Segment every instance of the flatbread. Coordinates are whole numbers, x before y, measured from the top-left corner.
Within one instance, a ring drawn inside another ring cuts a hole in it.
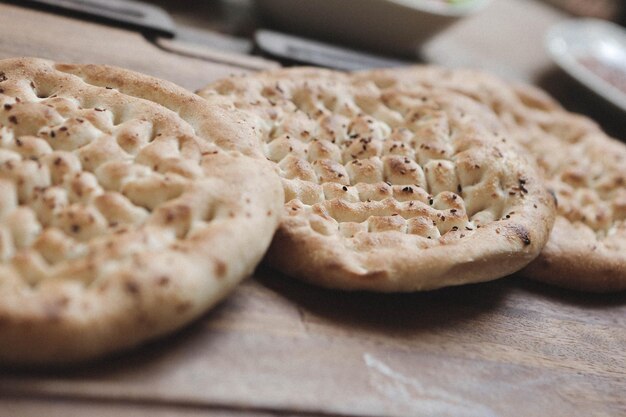
[[[285,195],[284,218],[268,254],[270,264],[290,275],[327,287],[379,291],[415,291],[489,280],[504,276],[522,268],[536,256],[546,242],[554,217],[554,201],[544,187],[534,164],[518,153],[515,145],[505,143],[500,136],[503,127],[489,110],[459,94],[429,90],[406,93],[389,89],[383,93],[374,83],[357,83],[355,78],[343,73],[307,68],[284,70],[221,80],[200,91],[207,99],[229,97],[237,108],[245,110],[256,117],[255,130],[263,142],[266,157],[274,162],[283,180]]]
[[[181,327],[212,307],[252,270],[263,255],[277,226],[283,192],[271,165],[258,155],[255,138],[241,129],[235,111],[219,100],[205,101],[175,85],[123,69],[92,65],[69,65],[34,59],[0,60],[0,363],[47,364],[84,360],[132,347]]]
[[[528,149],[536,159],[547,184],[558,198],[558,216],[549,241],[539,257],[522,272],[526,277],[568,288],[597,292],[626,290],[626,145],[606,135],[596,123],[583,116],[567,112],[544,92],[532,86],[508,83],[488,74],[470,70],[449,70],[433,67],[414,67],[400,70],[364,72],[360,76],[364,82],[374,82],[382,89],[445,88],[484,104],[493,110],[511,133],[511,137]]]

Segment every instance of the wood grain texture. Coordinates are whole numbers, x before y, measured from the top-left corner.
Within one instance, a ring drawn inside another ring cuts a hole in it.
[[[251,417],[285,417],[291,414],[262,412],[246,409],[238,409],[214,407],[195,407],[182,404],[171,405],[115,402],[91,400],[85,401],[79,401],[75,399],[25,398],[8,398],[0,399],[0,414],[9,416],[32,417],[42,416],[51,417],[83,417],[87,416],[110,417],[169,417],[173,416],[182,417],[234,417],[238,416]]]
[[[601,296],[571,293],[516,278],[419,294],[391,295],[333,292],[298,283],[267,269],[261,269],[218,308],[179,334],[128,354],[70,370],[41,372],[0,369],[0,416],[181,416],[209,415],[214,416],[409,416],[626,416],[626,293]],[[59,60],[116,64],[166,78],[193,89],[237,69],[164,53],[134,33],[31,11],[12,6],[0,5],[0,56],[37,55]]]
[[[269,270],[261,270],[218,308],[184,332],[133,353],[69,371],[45,373],[8,372],[0,380],[0,392],[12,395],[91,399],[130,403],[186,404],[201,407],[228,407],[344,415],[530,416],[616,416],[626,412],[623,394],[626,390],[626,294],[600,297],[571,293],[516,279],[425,293],[393,296],[376,294],[333,292],[294,282]]]

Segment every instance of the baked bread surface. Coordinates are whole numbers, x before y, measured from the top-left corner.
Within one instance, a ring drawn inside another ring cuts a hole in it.
[[[544,92],[532,86],[506,82],[484,72],[469,70],[448,70],[435,67],[424,66],[397,70],[368,71],[359,74],[364,80],[373,81],[382,89],[443,88],[461,94],[487,106],[494,111],[510,133],[510,137],[525,147],[535,158],[547,185],[558,198],[558,215],[550,239],[538,258],[523,270],[523,274],[530,278],[569,288],[597,292],[621,291],[626,289],[626,144],[607,136],[596,123],[586,117],[568,112]]]
[[[206,101],[170,83],[122,69],[96,65],[70,65],[29,58],[0,61],[0,362],[18,364],[49,364],[90,359],[136,345],[179,328],[205,312],[251,272],[266,250],[277,226],[283,192],[280,183],[269,164],[256,153],[255,138],[243,128],[233,109],[218,100]]]
[[[318,69],[299,68],[219,80],[198,93],[208,99],[228,97],[236,107],[249,113],[267,158],[274,162],[283,181],[285,204],[283,219],[268,255],[269,263],[286,273],[327,287],[379,291],[415,291],[489,280],[515,272],[533,260],[546,242],[554,217],[554,201],[544,187],[534,164],[503,136],[504,128],[490,110],[460,94],[430,89],[414,89],[409,92],[388,88],[384,90],[372,82],[347,74]]]

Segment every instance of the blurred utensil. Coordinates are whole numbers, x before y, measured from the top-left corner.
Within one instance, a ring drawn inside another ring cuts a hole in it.
[[[91,19],[106,23],[112,23],[136,30],[140,30],[157,36],[173,38],[176,34],[175,24],[167,13],[159,7],[141,2],[118,0],[24,0],[11,2],[24,6],[33,6],[57,12],[61,11],[78,17]]]
[[[258,30],[255,34],[255,42],[260,51],[289,64],[297,63],[344,70],[357,70],[361,69],[389,67],[408,65],[408,62],[355,51],[347,48],[338,47],[321,42],[268,30]]]

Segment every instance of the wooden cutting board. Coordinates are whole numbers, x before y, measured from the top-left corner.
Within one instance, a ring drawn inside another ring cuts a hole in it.
[[[0,416],[200,416],[383,416],[626,416],[626,293],[602,296],[572,293],[513,277],[495,282],[417,294],[389,295],[332,292],[299,283],[263,267],[219,307],[182,332],[127,354],[75,369],[45,372],[0,370]],[[193,90],[226,74],[273,65],[256,59],[208,53],[205,57],[215,62],[168,53],[131,32],[0,4],[0,56],[37,55],[57,60],[106,63],[124,66],[168,79]]]

